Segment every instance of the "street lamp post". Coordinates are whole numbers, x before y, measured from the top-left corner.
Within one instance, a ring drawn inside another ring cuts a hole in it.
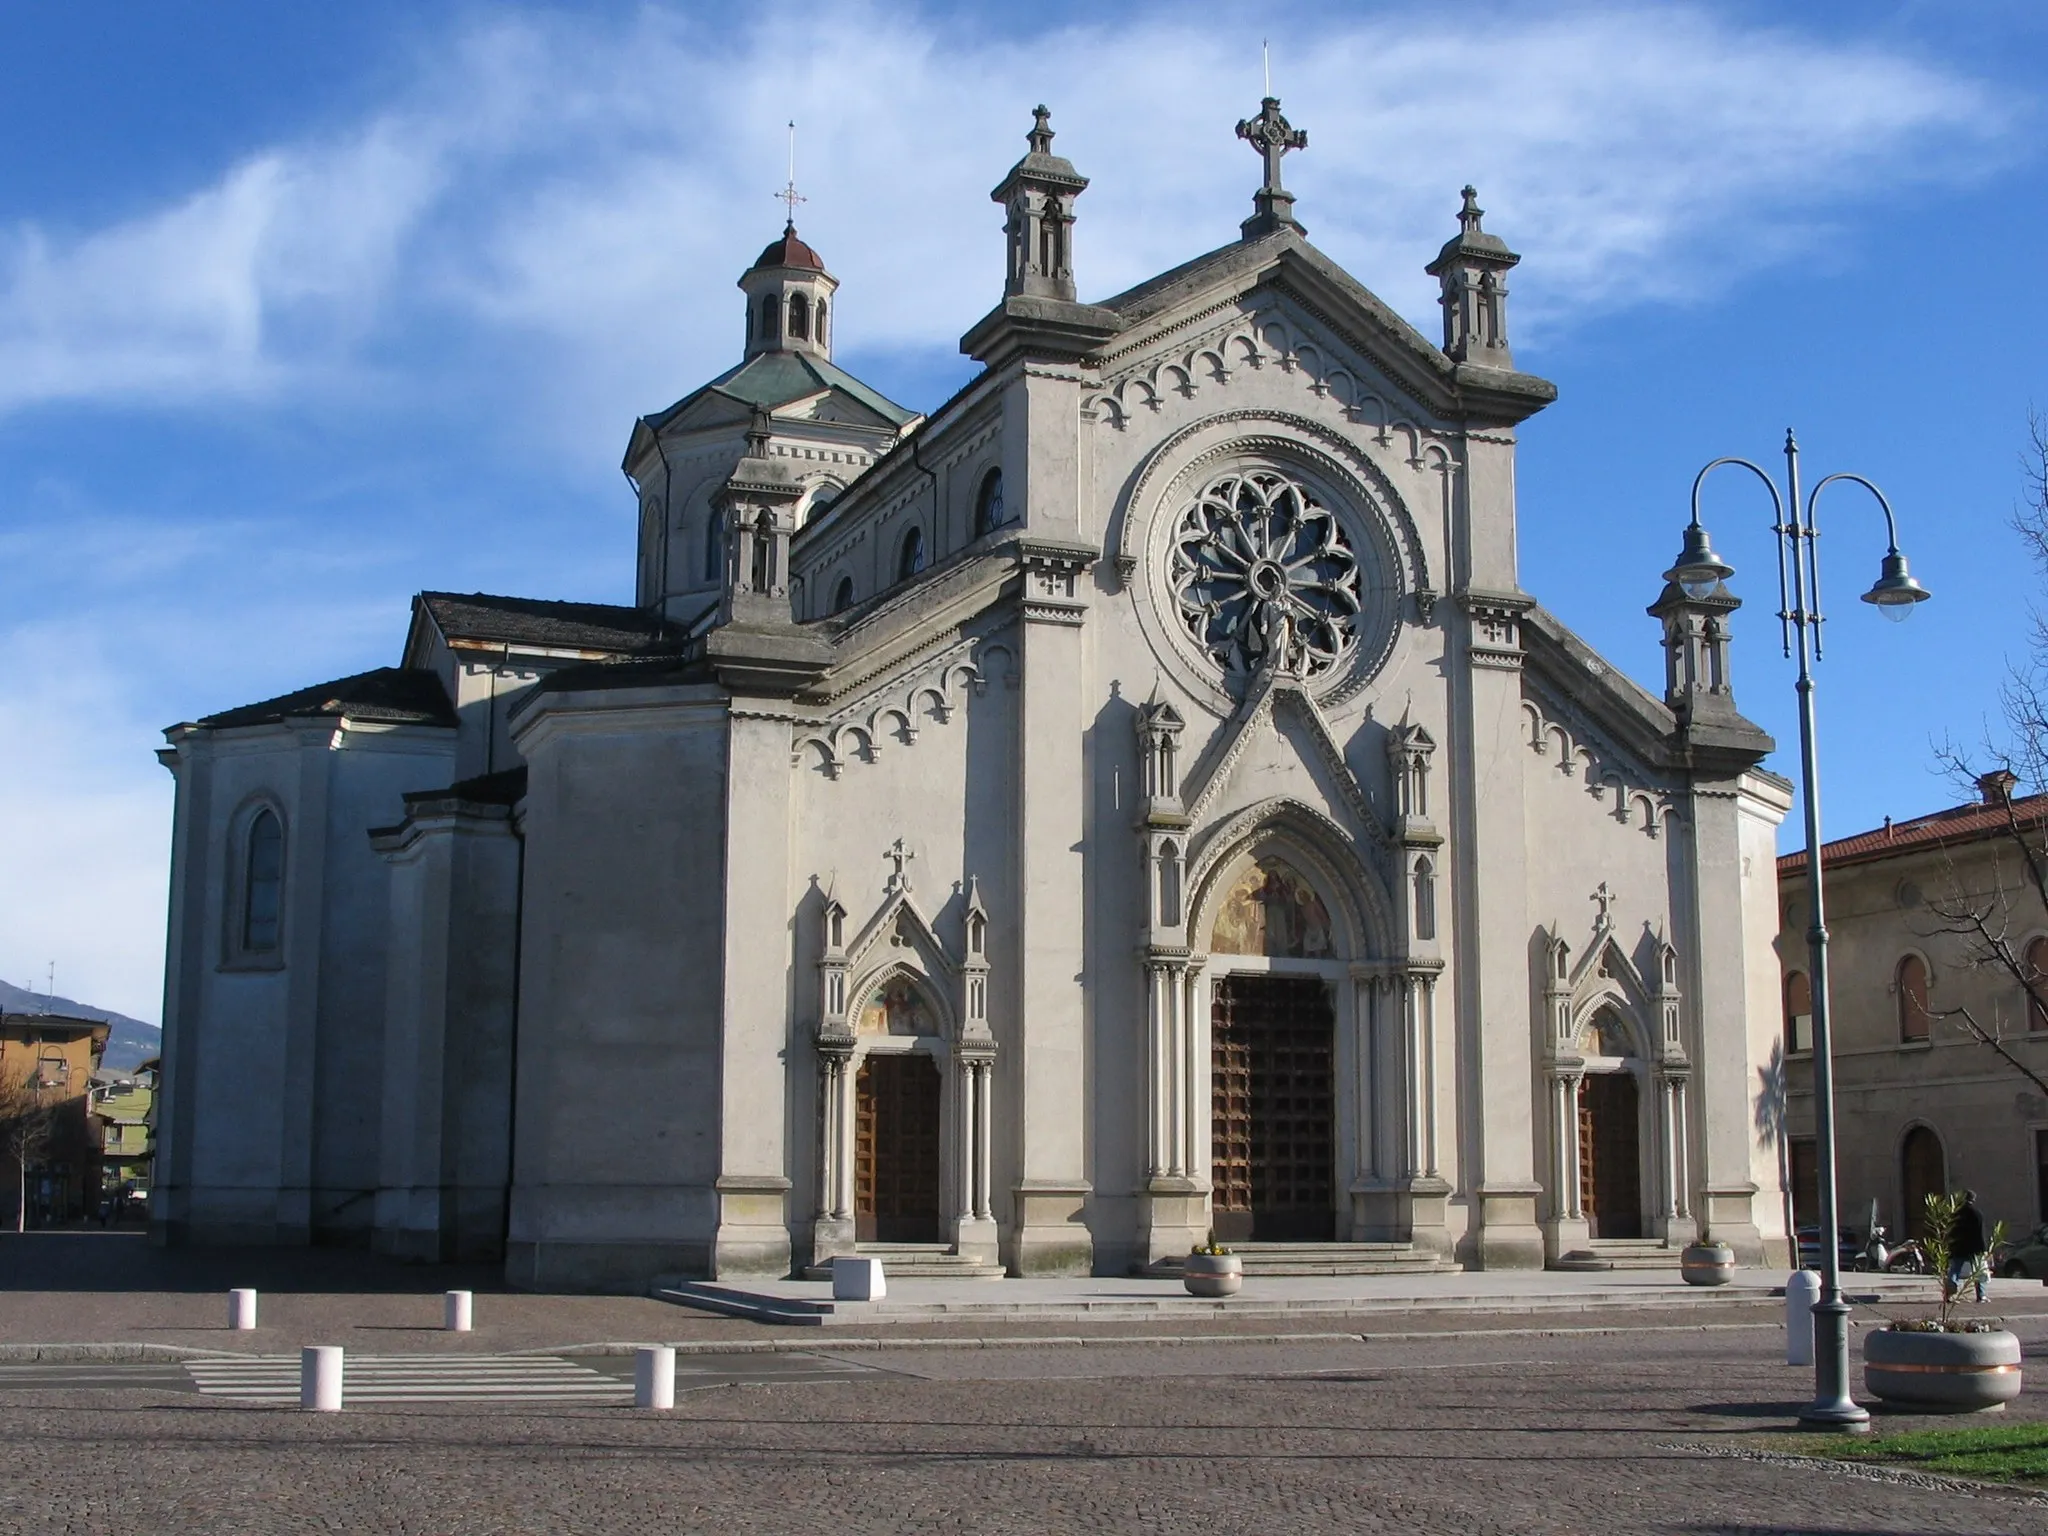
[[[1847,1331],[1848,1305],[1841,1299],[1828,947],[1820,863],[1821,833],[1812,663],[1822,656],[1815,512],[1821,490],[1840,480],[1861,485],[1876,498],[1884,514],[1889,542],[1878,581],[1861,596],[1889,619],[1903,619],[1931,594],[1912,577],[1898,546],[1894,513],[1880,489],[1860,475],[1836,473],[1819,480],[1801,506],[1797,440],[1786,431],[1787,494],[1782,498],[1773,477],[1753,462],[1737,457],[1716,458],[1698,473],[1692,491],[1692,514],[1679,559],[1666,576],[1695,600],[1710,593],[1734,571],[1714,553],[1699,519],[1700,494],[1707,475],[1722,465],[1740,465],[1762,480],[1773,498],[1779,569],[1781,636],[1786,656],[1797,654],[1801,770],[1810,901],[1808,933],[1812,986],[1813,1052],[1821,1263],[1821,1295],[1813,1308],[1815,1397],[1800,1415],[1802,1422],[1847,1430],[1867,1430],[1869,1413],[1853,1401],[1848,1388]]]

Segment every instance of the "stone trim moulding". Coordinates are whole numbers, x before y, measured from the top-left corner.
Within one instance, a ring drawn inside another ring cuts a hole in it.
[[[892,734],[905,746],[915,746],[920,733],[920,711],[929,706],[931,718],[941,725],[948,724],[970,695],[983,695],[993,675],[1013,689],[1018,679],[1014,647],[997,639],[977,639],[951,649],[933,666],[917,671],[907,683],[901,677],[864,695],[859,702],[823,721],[792,716],[791,766],[801,766],[807,748],[816,748],[826,777],[836,779],[847,762],[856,759],[871,763],[879,761],[883,740]]]
[[[1667,824],[1682,824],[1687,818],[1679,791],[1654,783],[1642,765],[1610,743],[1584,720],[1573,720],[1569,727],[1544,708],[1546,703],[1525,691],[1522,703],[1528,749],[1537,757],[1548,757],[1554,744],[1558,755],[1557,770],[1562,777],[1583,776],[1588,795],[1600,802],[1612,802],[1607,814],[1621,826],[1636,826],[1651,838],[1660,837]]]

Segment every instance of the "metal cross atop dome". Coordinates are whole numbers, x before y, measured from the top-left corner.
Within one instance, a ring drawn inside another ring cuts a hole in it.
[[[788,124],[788,155],[789,175],[784,190],[774,195],[786,204],[787,216],[786,222],[793,228],[795,207],[808,200],[797,191],[794,175],[794,157],[795,125],[792,119]]]
[[[1302,227],[1292,214],[1293,197],[1282,185],[1281,162],[1286,151],[1306,149],[1308,138],[1306,131],[1293,128],[1281,112],[1279,99],[1267,94],[1257,117],[1236,123],[1236,136],[1250,143],[1263,159],[1263,185],[1255,197],[1255,215],[1242,226],[1247,238],[1255,238],[1285,225],[1300,231]]]

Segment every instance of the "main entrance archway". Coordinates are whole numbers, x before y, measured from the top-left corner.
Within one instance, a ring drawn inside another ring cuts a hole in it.
[[[871,1052],[864,1060],[857,1077],[855,1135],[855,1235],[856,1241],[899,1242],[940,1242],[941,1079],[931,1056],[921,1051],[908,1052]]]
[[[1594,1239],[1635,1239],[1643,1236],[1639,1096],[1634,1075],[1625,1070],[1586,1074],[1580,1093],[1579,1130],[1581,1204]]]
[[[1212,1124],[1212,1216],[1216,1237],[1226,1241],[1331,1241],[1334,1236],[1333,1171],[1334,1159],[1333,1012],[1327,986],[1316,978],[1240,974],[1218,977],[1213,990],[1211,1044]]]

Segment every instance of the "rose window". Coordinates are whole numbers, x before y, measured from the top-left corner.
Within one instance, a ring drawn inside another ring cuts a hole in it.
[[[1334,515],[1303,486],[1274,471],[1228,473],[1209,484],[1181,516],[1173,538],[1171,577],[1180,616],[1195,642],[1229,673],[1253,674],[1274,668],[1311,677],[1335,667],[1353,647],[1361,602],[1357,559]]]

